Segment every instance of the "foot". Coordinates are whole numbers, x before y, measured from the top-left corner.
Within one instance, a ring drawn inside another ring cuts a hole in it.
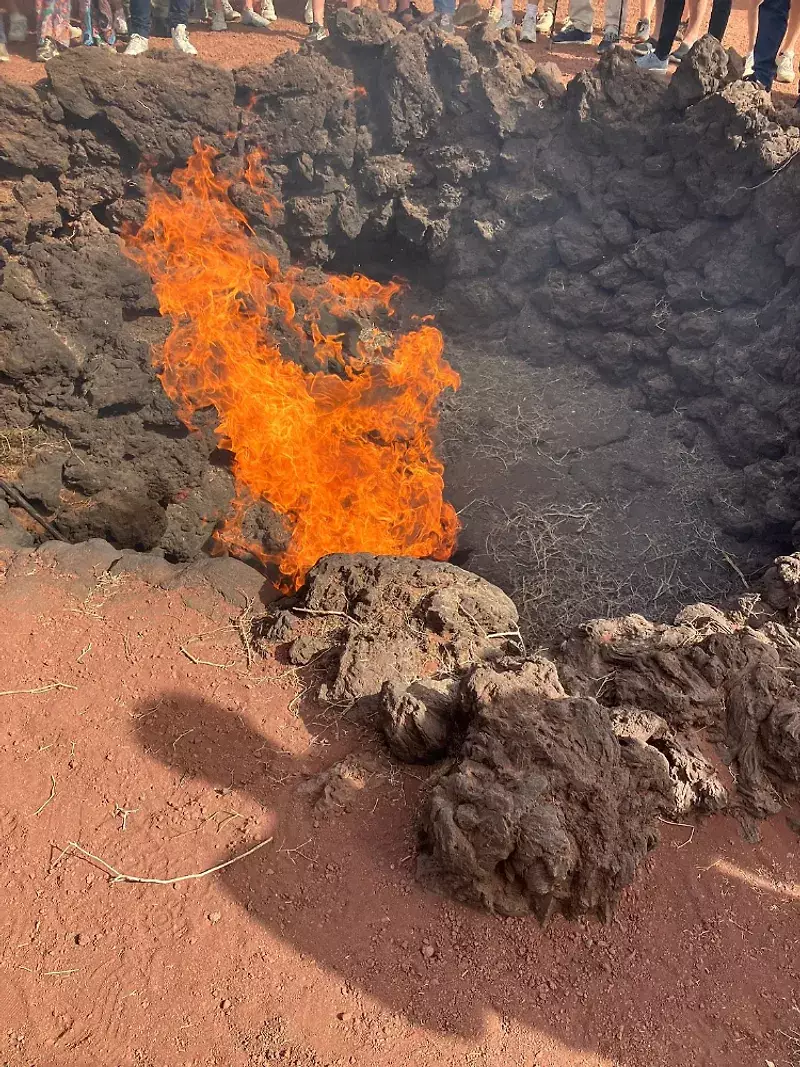
[[[591,44],[592,35],[591,32],[583,31],[571,25],[564,28],[552,37],[552,43],[555,45],[587,45]]]
[[[449,13],[443,13],[439,20],[439,27],[446,33],[453,33],[455,29],[453,15]]]
[[[6,63],[10,62],[10,57],[5,43],[0,43],[0,62]]]
[[[83,32],[80,27],[70,25],[69,29],[70,41],[78,41],[82,40],[83,36]]]
[[[127,56],[135,56],[140,55],[148,51],[149,47],[148,39],[135,33],[131,35],[130,40],[123,54]]]
[[[675,65],[679,65],[688,54],[690,50],[690,46],[685,43],[681,43],[669,57],[669,62]]]
[[[309,33],[306,39],[311,43],[321,42],[329,37],[329,31],[325,26],[318,24],[312,22]]]
[[[512,10],[511,12],[507,12],[501,13],[501,16],[496,25],[498,30],[505,30],[513,28],[515,25],[515,18]]]
[[[117,36],[128,36],[128,27],[125,15],[119,14],[114,17],[114,29]]]
[[[554,22],[554,13],[550,10],[546,10],[536,17],[536,32],[542,34],[549,34],[552,30]]]
[[[605,54],[613,50],[619,43],[619,33],[615,30],[610,30],[605,32],[603,38],[597,47],[597,53],[601,55]]]
[[[261,0],[261,6],[260,10],[261,16],[269,22],[277,21],[278,17],[276,13],[273,0]]]
[[[530,15],[526,14],[522,23],[520,37],[521,42],[528,43],[535,43],[537,38],[537,28],[535,15]]]
[[[641,69],[651,71],[655,73],[668,71],[669,62],[666,58],[662,60],[656,54],[654,50],[640,57],[636,60],[636,65]]]
[[[197,56],[197,50],[188,38],[186,26],[181,24],[172,29],[171,34],[174,48],[181,53],[192,56]]]
[[[37,48],[36,57],[37,62],[46,63],[59,56],[60,54],[58,47],[52,39],[48,38]]]
[[[795,72],[794,63],[795,59],[793,51],[786,51],[780,53],[777,60],[777,66],[776,81],[783,83],[792,83],[795,79]],[[745,68],[745,74],[752,73]],[[9,33],[9,41],[11,37]],[[752,52],[750,57],[752,60]]]
[[[743,80],[748,83],[753,85],[757,88],[769,94],[771,93],[771,86],[768,86],[764,83],[753,73],[753,74],[746,76]]]
[[[680,22],[678,29],[676,33],[676,40],[682,41],[685,35],[688,28],[688,19]]]
[[[496,23],[500,21],[502,14],[502,7],[498,4],[492,4],[488,13],[488,21]],[[477,4],[473,6],[477,6]]]
[[[750,52],[744,59],[744,65],[743,76],[746,77],[754,73],[754,53]]]
[[[638,42],[634,44],[631,50],[634,56],[644,56],[654,51],[656,44],[655,39],[651,38],[649,40],[642,42]]]
[[[258,13],[247,7],[242,14],[241,25],[262,29],[269,29],[270,24],[268,20]]]
[[[306,25],[312,25],[314,21],[312,0],[306,0],[304,12],[304,21]]]
[[[645,42],[649,39],[651,31],[650,18],[642,18],[638,20],[634,33],[634,41],[639,42]]]
[[[227,31],[227,21],[223,10],[216,10],[213,15],[211,25],[212,32],[222,32]]]
[[[12,13],[9,17],[9,24],[8,41],[12,43],[22,43],[26,41],[28,32],[28,24],[25,16],[19,13]]]
[[[227,22],[239,22],[242,16],[238,11],[233,8],[229,0],[222,0],[222,9]]]

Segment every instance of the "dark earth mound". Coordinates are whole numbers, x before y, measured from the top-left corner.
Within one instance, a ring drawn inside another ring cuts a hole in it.
[[[270,217],[245,185],[233,192],[260,239],[286,261],[399,270],[415,280],[407,310],[437,310],[458,362],[465,345],[478,348],[474,360],[463,357],[466,382],[480,377],[481,360],[517,359],[530,373],[524,385],[552,409],[552,379],[562,377],[561,407],[575,388],[590,393],[583,367],[627,389],[632,418],[606,420],[570,435],[537,426],[521,395],[516,415],[445,418],[447,456],[457,498],[468,478],[517,463],[520,451],[548,458],[533,474],[534,494],[556,496],[556,507],[532,512],[530,493],[493,502],[506,516],[502,537],[472,508],[463,544],[478,568],[521,598],[526,624],[553,633],[567,624],[543,603],[568,603],[565,588],[546,584],[570,560],[543,560],[553,539],[592,540],[586,517],[606,507],[596,540],[623,544],[629,532],[613,515],[653,510],[664,495],[664,474],[640,464],[656,448],[639,412],[663,415],[670,434],[680,436],[666,468],[689,456],[680,497],[619,552],[632,558],[626,572],[619,559],[598,580],[595,561],[576,561],[568,583],[587,587],[583,602],[596,613],[652,606],[662,612],[704,592],[722,597],[738,580],[725,562],[734,536],[754,567],[791,546],[800,511],[795,352],[800,224],[796,208],[800,138],[792,113],[775,108],[753,86],[733,81],[735,63],[710,40],[702,42],[668,91],[656,86],[619,53],[563,86],[489,26],[475,27],[466,39],[443,36],[434,26],[409,34],[375,13],[341,14],[325,47],[281,58],[268,67],[230,72],[157,54],[132,63],[101,50],[78,50],[50,65],[39,93],[8,84],[0,106],[0,468],[73,539],[101,536],[124,548],[157,549],[176,561],[203,553],[233,494],[229,455],[216,446],[213,411],[189,434],[157,382],[149,351],[167,335],[147,278],[122,255],[117,233],[144,216],[145,167],[162,180],[187,158],[195,136],[219,149],[224,168],[261,146],[284,208]],[[690,588],[673,588],[674,564],[683,546]],[[541,593],[520,587],[514,573],[526,568],[542,581]],[[270,532],[269,508],[252,520],[254,536]],[[521,526],[541,534],[518,553]],[[597,504],[589,496],[597,484],[613,486]],[[706,448],[710,434],[727,469]],[[673,541],[657,539],[671,525]]]

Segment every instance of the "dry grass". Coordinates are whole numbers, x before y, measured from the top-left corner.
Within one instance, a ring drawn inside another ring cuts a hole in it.
[[[0,427],[0,477],[10,480],[15,480],[22,469],[38,457],[58,451],[58,446],[53,437],[36,427],[23,428],[7,427]]]

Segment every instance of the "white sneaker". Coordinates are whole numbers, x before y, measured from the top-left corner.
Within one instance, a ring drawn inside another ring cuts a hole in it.
[[[744,68],[743,73],[744,77],[748,77],[754,73],[754,53],[750,52],[744,59]]]
[[[503,31],[501,30],[512,29],[515,25],[515,19],[513,11],[511,12],[505,12],[501,14],[501,16],[497,22],[497,29]]]
[[[546,10],[542,12],[542,14],[537,16],[535,27],[537,32],[543,34],[549,34],[553,28],[554,20],[554,13],[550,10]]]
[[[195,56],[198,54],[196,49],[190,41],[187,34],[186,25],[180,24],[170,31],[174,48],[183,54]]]
[[[223,10],[219,10],[214,12],[212,19],[211,26],[212,31],[217,32],[227,31],[227,21]]]
[[[269,29],[269,21],[261,15],[246,7],[242,15],[241,24],[245,26],[250,26],[261,29]]]
[[[28,32],[28,25],[26,17],[19,13],[12,13],[9,17],[9,24],[8,41],[12,43],[23,43],[26,41]]]
[[[523,20],[520,35],[520,41],[527,43],[535,43],[537,38],[536,16],[526,14]]]
[[[8,52],[7,47],[5,43],[0,42],[0,62],[10,62],[10,56]]]
[[[237,22],[241,20],[241,14],[233,8],[229,0],[222,0],[222,11],[227,22]]]
[[[777,61],[777,66],[776,81],[784,83],[790,83],[795,80],[794,59],[795,59],[793,50],[779,53]],[[9,40],[11,39],[9,34]]]
[[[261,0],[261,7],[260,12],[262,17],[268,21],[271,22],[277,21],[278,16],[277,16],[274,5],[274,0]]]
[[[489,11],[488,16],[489,21],[495,23],[499,23],[502,16],[502,7],[497,4],[492,4]]]
[[[119,36],[128,36],[128,27],[126,19],[123,14],[117,14],[114,18],[113,22],[116,35]]]
[[[135,56],[140,55],[148,51],[149,47],[149,43],[148,39],[139,35],[140,34],[132,34],[129,42],[123,53],[125,56]]]
[[[439,20],[439,26],[444,32],[451,33],[455,32],[453,16],[448,13],[443,13]]]

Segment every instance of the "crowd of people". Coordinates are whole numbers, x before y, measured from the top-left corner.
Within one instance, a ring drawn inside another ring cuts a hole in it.
[[[268,31],[277,18],[273,0],[242,0],[238,11],[229,0],[35,0],[35,30],[37,37],[37,60],[47,62],[75,43],[116,49],[119,38],[128,39],[123,54],[134,57],[147,51],[153,22],[161,23],[159,32],[171,36],[175,49],[188,55],[198,54],[187,33],[191,20],[208,22],[212,31],[223,32],[233,23]],[[631,45],[638,65],[649,72],[663,72],[680,63],[692,47],[706,32],[723,42],[731,12],[732,0],[638,0],[640,7]],[[790,0],[746,0],[749,44],[745,61],[745,77],[769,92],[775,80],[790,83],[796,76],[795,51],[800,35],[800,1],[790,10]],[[593,44],[594,0],[562,0],[569,7],[562,27],[555,29],[558,0],[544,0],[540,11],[535,0],[528,0],[519,29],[520,41],[533,44],[539,35],[548,35],[552,45],[586,46]],[[420,21],[433,20],[449,31],[488,14],[476,0],[434,0],[433,14],[423,15],[412,0],[377,0],[381,10],[408,27]],[[0,62],[9,60],[8,43],[26,42],[33,20],[21,10],[22,0],[0,0],[0,48]],[[602,55],[621,44],[630,0],[605,0],[604,30],[596,51]],[[312,42],[329,36],[325,24],[325,0],[306,0],[304,16]],[[517,29],[515,0],[490,0],[488,15],[503,30]],[[362,0],[346,0],[349,10],[359,10]]]

